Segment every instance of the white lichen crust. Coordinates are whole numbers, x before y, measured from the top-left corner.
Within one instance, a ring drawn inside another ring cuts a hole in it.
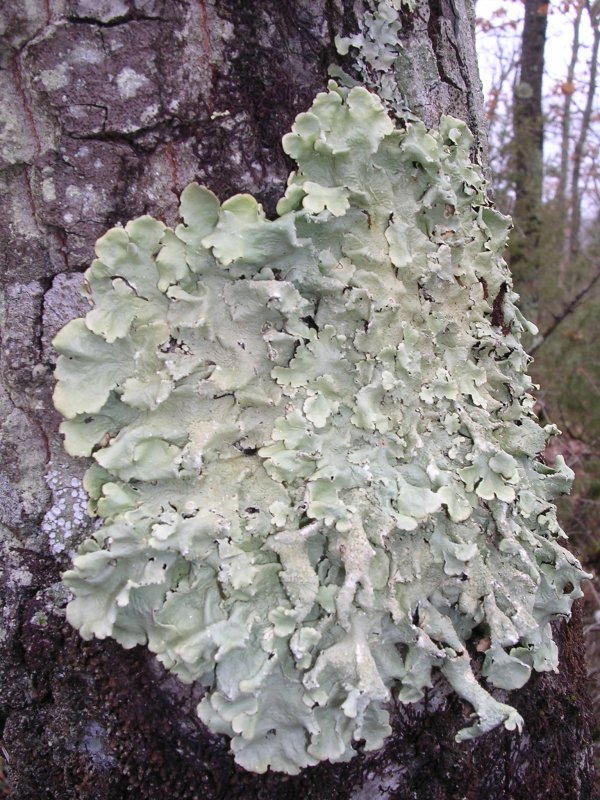
[[[366,749],[379,748],[390,731],[386,705],[394,695],[401,703],[418,701],[438,667],[458,694],[474,706],[473,724],[457,736],[470,739],[500,724],[516,729],[523,723],[516,710],[495,700],[485,687],[519,688],[533,670],[556,670],[557,654],[549,622],[569,612],[584,572],[564,547],[551,499],[569,488],[571,473],[561,460],[552,468],[539,457],[552,430],[536,424],[520,334],[525,323],[516,308],[502,254],[509,221],[489,206],[480,170],[468,160],[472,138],[464,123],[448,117],[430,134],[420,123],[397,130],[377,97],[360,87],[348,91],[331,84],[284,138],[284,150],[299,163],[273,222],[249,195],[237,195],[221,205],[209,190],[191,184],[181,195],[182,224],[173,230],[146,216],[102,236],[87,276],[94,309],[59,332],[56,399],[68,452],[95,458],[85,480],[91,511],[105,523],[81,548],[64,580],[74,593],[67,617],[85,638],[111,636],[127,648],[143,643],[183,681],[199,681],[207,688],[198,713],[212,731],[229,734],[237,763],[257,773],[270,768],[292,773],[322,760],[347,761],[361,739]],[[467,643],[486,654],[476,680]]]

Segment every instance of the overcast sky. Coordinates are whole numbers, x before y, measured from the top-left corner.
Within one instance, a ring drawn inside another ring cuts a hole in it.
[[[485,32],[479,24],[477,31],[477,44],[481,77],[487,101],[491,88],[498,83],[500,74],[513,60],[518,62],[524,5],[522,0],[476,0],[477,17],[491,22],[491,29]],[[549,7],[547,37],[545,53],[544,108],[546,119],[545,151],[546,161],[558,158],[560,138],[560,113],[565,99],[560,87],[566,79],[572,49],[574,9],[565,11],[563,0],[552,0]],[[588,14],[583,12],[580,31],[580,55],[575,82],[578,90],[573,97],[574,129],[576,129],[577,115],[585,106],[592,38],[592,34]],[[514,73],[504,81],[504,92],[510,104],[514,78]],[[596,124],[596,131],[591,131],[590,142],[598,137],[600,133]],[[507,113],[506,109],[500,106],[499,114]],[[517,23],[516,28],[510,27],[511,20]]]

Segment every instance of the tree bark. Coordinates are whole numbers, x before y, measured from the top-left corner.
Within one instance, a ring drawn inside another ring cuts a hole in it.
[[[561,652],[561,673],[538,675],[509,699],[527,720],[523,736],[496,731],[470,744],[455,744],[453,737],[471,712],[439,682],[423,703],[393,709],[393,733],[382,751],[360,754],[347,765],[324,764],[293,778],[277,774],[253,775],[235,766],[225,739],[208,733],[194,714],[199,692],[176,682],[142,647],[127,652],[110,640],[85,643],[64,621],[65,592],[59,581],[74,543],[90,532],[80,483],[86,465],[64,455],[51,400],[53,356],[50,341],[61,326],[87,309],[78,292],[97,237],[110,226],[147,212],[173,225],[180,191],[193,179],[208,186],[223,199],[236,192],[251,192],[272,212],[291,168],[278,143],[296,116],[326,84],[328,65],[336,60],[333,35],[353,33],[362,3],[347,0],[118,0],[6,0],[0,15],[5,34],[0,57],[4,104],[0,183],[4,196],[2,218],[2,348],[0,402],[0,539],[3,553],[0,682],[4,746],[10,758],[10,781],[14,800],[115,800],[164,796],[174,800],[376,798],[415,798],[421,800],[556,798],[586,800],[592,793],[580,617],[555,625]],[[482,103],[474,53],[471,0],[419,0],[415,13],[403,12],[401,89],[409,107],[431,126],[446,112],[467,120],[483,149]]]

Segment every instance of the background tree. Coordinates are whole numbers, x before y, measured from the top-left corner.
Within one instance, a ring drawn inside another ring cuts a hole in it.
[[[535,360],[532,367],[534,379],[542,386],[538,396],[540,415],[557,422],[565,434],[549,454],[552,459],[558,446],[577,475],[572,494],[560,503],[564,524],[590,571],[598,571],[600,508],[600,360],[597,347],[600,293],[600,254],[597,230],[600,208],[597,159],[600,137],[597,90],[600,7],[586,0],[567,0],[551,3],[537,23],[539,30],[547,27],[547,37],[529,35],[530,4],[483,2],[478,3],[481,55],[493,54],[488,63],[491,86],[486,108],[491,125],[490,158],[500,207],[513,215],[515,227],[511,256],[515,286],[526,302],[526,312],[541,330],[528,347]],[[600,714],[600,637],[596,617],[600,604],[597,581],[587,586],[586,629],[595,718]],[[531,59],[527,54],[537,42],[537,93],[528,93],[530,107],[523,123],[544,132],[543,141],[538,137],[530,155],[515,172],[526,140],[519,127],[523,104],[520,99],[522,75],[531,70]],[[533,218],[518,200],[533,164],[538,176],[530,208],[535,209]],[[540,84],[539,67],[545,63],[545,71]]]
[[[540,244],[543,223],[541,209],[542,204],[544,127],[542,103],[542,85],[544,70],[544,56],[549,3],[536,0],[525,0],[523,29],[518,77],[514,91],[513,112],[513,127],[514,133],[511,168],[515,195],[513,213],[515,226],[510,243],[510,263],[512,272],[520,286],[527,287],[527,292],[521,299],[525,302],[523,310],[528,313],[527,307],[536,308],[538,299]]]
[[[53,354],[50,339],[67,320],[87,310],[78,292],[97,237],[108,227],[146,212],[173,224],[180,190],[193,179],[206,184],[223,199],[240,190],[251,192],[272,212],[290,170],[278,141],[326,82],[328,65],[336,61],[333,35],[352,33],[364,6],[344,0],[286,2],[223,0],[35,0],[27,4],[8,0],[0,12],[3,39],[0,61],[5,110],[1,149],[3,271],[0,505],[3,606],[0,672],[4,747],[8,756],[12,796],[18,800],[150,798],[290,798],[371,797],[460,798],[591,797],[580,633],[576,624],[556,624],[561,653],[561,673],[538,675],[510,699],[528,721],[528,735],[520,738],[499,730],[474,743],[457,745],[452,737],[471,712],[439,683],[422,704],[394,709],[394,733],[380,752],[362,754],[346,765],[322,765],[291,779],[281,775],[256,776],[234,767],[226,741],[207,733],[194,713],[198,693],[167,675],[144,649],[125,651],[110,641],[85,643],[64,623],[64,591],[58,578],[72,543],[89,531],[81,485],[83,466],[64,455],[51,402]],[[408,108],[432,126],[444,112],[465,118],[483,146],[482,107],[474,53],[472,4],[467,0],[419,0],[413,13],[404,10],[394,74]]]

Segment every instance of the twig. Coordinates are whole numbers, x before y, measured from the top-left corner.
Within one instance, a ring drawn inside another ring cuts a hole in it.
[[[576,310],[587,295],[600,279],[600,266],[597,266],[594,274],[588,282],[563,308],[559,314],[553,315],[553,321],[545,331],[541,334],[541,338],[534,346],[529,349],[529,354],[533,355],[537,350],[566,318]]]

